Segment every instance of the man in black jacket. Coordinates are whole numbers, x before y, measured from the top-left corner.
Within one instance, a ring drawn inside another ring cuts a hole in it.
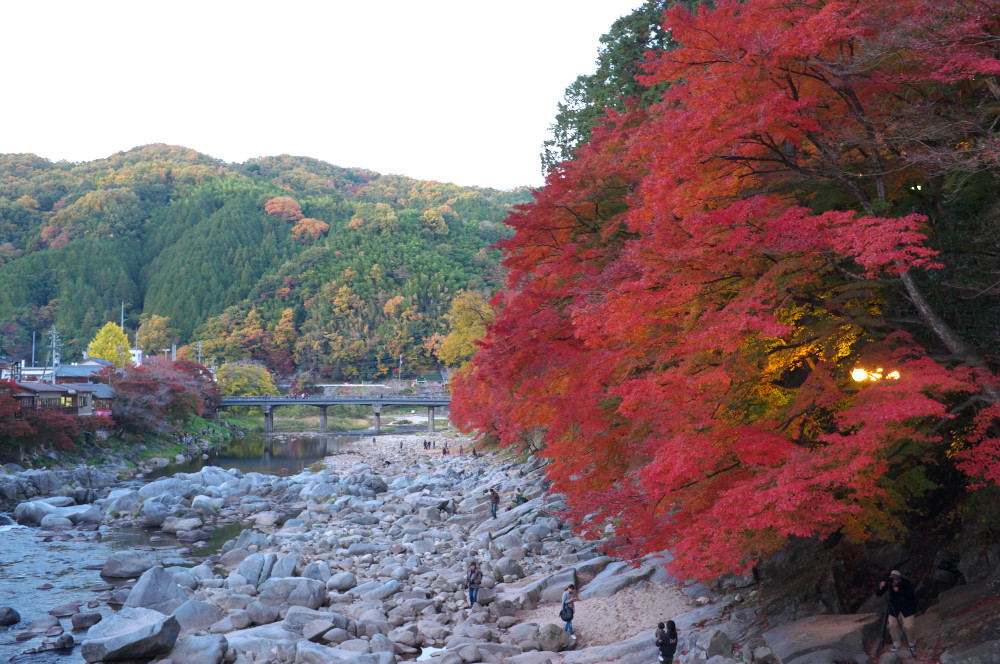
[[[917,639],[914,618],[917,608],[916,598],[912,585],[898,570],[893,570],[890,574],[889,581],[883,580],[876,591],[878,597],[888,592],[888,602],[887,609],[889,626],[893,641],[892,651],[896,651],[904,644],[909,646],[911,653],[915,653],[915,648]]]

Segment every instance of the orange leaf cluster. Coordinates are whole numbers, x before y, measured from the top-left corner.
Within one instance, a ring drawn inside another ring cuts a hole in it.
[[[322,235],[329,231],[329,224],[320,220],[309,218],[303,218],[290,230],[293,236],[305,241],[307,237],[316,240]]]
[[[265,204],[265,212],[269,215],[291,222],[295,222],[303,219],[304,215],[300,205],[293,199],[289,197],[281,196],[268,200]]]

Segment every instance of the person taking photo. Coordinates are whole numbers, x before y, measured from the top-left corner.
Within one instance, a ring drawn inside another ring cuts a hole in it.
[[[911,583],[897,570],[892,570],[888,579],[881,581],[876,592],[877,597],[888,594],[886,612],[886,616],[893,642],[892,651],[897,651],[904,645],[909,646],[911,654],[915,654],[917,638],[914,619],[917,608],[916,597]]]

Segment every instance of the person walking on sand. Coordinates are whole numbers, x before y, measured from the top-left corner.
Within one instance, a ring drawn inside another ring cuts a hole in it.
[[[560,619],[565,621],[564,631],[568,631],[571,640],[576,640],[576,636],[573,629],[572,622],[575,613],[574,604],[576,600],[576,589],[574,584],[569,584],[563,592],[561,607],[559,614]]]
[[[671,664],[677,648],[678,638],[675,622],[669,619],[664,627],[664,623],[659,623],[657,632],[656,645],[659,652],[659,661],[667,664]]]
[[[500,500],[500,495],[494,488],[490,488],[488,492],[490,497],[491,515],[492,518],[496,519],[497,515],[497,511]]]
[[[477,564],[471,561],[467,576],[467,586],[469,593],[470,608],[471,607],[475,606],[478,596],[478,592],[482,582],[482,572],[477,568]]]

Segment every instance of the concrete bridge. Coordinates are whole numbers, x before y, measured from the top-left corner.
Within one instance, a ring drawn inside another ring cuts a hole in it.
[[[350,397],[309,396],[305,397],[279,396],[257,396],[235,397],[231,396],[221,397],[219,404],[220,408],[240,406],[255,406],[263,409],[265,420],[265,431],[269,433],[273,432],[273,413],[275,408],[281,406],[306,405],[315,406],[320,409],[320,432],[327,432],[327,407],[334,405],[359,405],[372,407],[375,415],[375,434],[381,434],[380,414],[384,406],[426,407],[428,412],[428,433],[434,433],[434,408],[447,407],[450,403],[450,396],[415,396],[373,395],[372,396]]]

